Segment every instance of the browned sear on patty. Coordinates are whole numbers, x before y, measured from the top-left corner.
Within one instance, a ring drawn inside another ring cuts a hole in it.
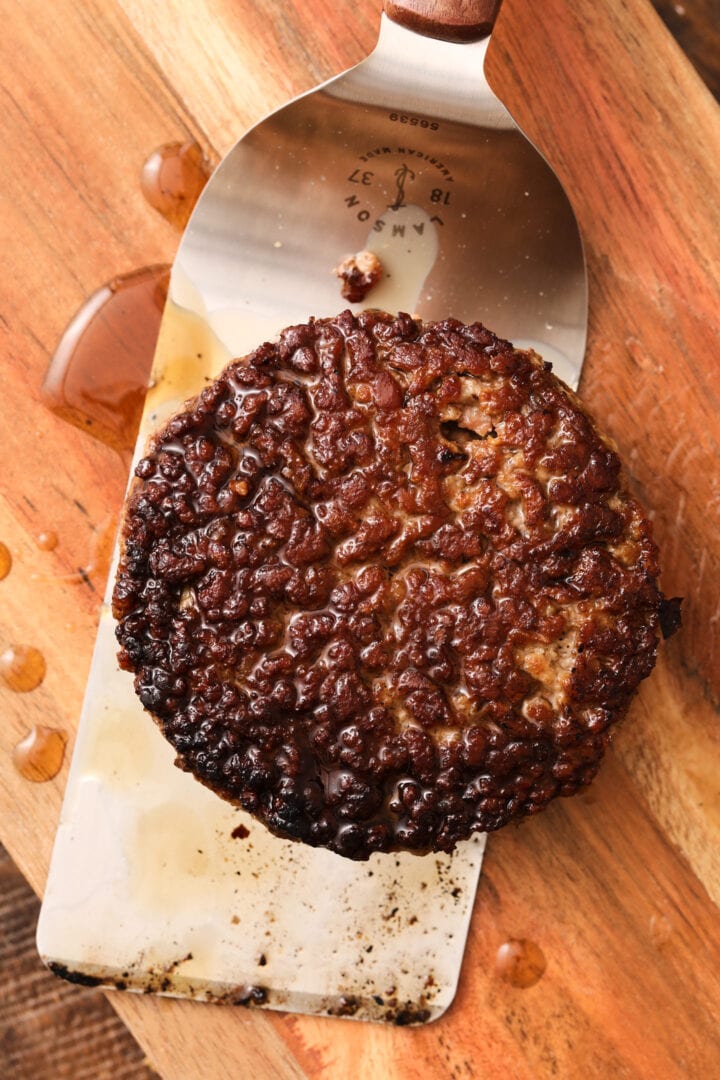
[[[458,841],[540,810],[556,795],[571,795],[595,776],[615,722],[623,717],[637,685],[653,668],[658,637],[657,555],[646,516],[624,486],[618,458],[573,395],[534,353],[517,351],[479,324],[467,326],[451,319],[425,325],[408,316],[348,313],[290,328],[226,370],[153,438],[137,470],[124,525],[124,544],[113,598],[122,667],[134,672],[137,693],[177,751],[177,763],[215,791],[254,814],[274,832],[362,860],[376,850],[450,851]]]

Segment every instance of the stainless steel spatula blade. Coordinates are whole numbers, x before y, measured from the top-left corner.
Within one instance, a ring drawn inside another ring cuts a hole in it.
[[[193,215],[176,259],[139,443],[231,356],[243,355],[290,323],[338,313],[345,306],[333,268],[346,255],[368,247],[380,257],[386,274],[364,305],[486,324],[518,345],[533,345],[573,385],[579,374],[585,345],[586,291],[582,250],[574,216],[558,181],[491,91],[482,72],[487,40],[461,44],[426,38],[384,16],[378,47],[364,63],[276,112],[241,139],[216,171]],[[144,713],[128,678],[117,670],[114,623],[104,606],[38,930],[38,948],[45,961],[74,981],[287,1010],[415,1025],[440,1016],[454,997],[486,839],[476,835],[447,856],[374,855],[366,865],[276,837],[174,766],[172,749]],[[464,17],[473,10],[495,12],[499,0],[406,0],[392,3],[394,18],[426,10]]]
[[[206,317],[232,355],[241,354],[295,320],[334,315],[345,306],[333,269],[345,255],[369,248],[383,262],[385,277],[360,306],[415,313],[426,319],[454,316],[466,322],[481,321],[519,346],[533,346],[570,385],[577,386],[586,340],[587,294],[582,244],[571,205],[552,169],[522,133],[485,79],[484,64],[489,38],[463,44],[425,37],[383,16],[378,46],[363,63],[275,112],[245,135],[227,155],[205,190],[183,238],[175,266],[172,296]]]

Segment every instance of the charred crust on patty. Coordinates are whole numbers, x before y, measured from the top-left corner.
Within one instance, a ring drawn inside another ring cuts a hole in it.
[[[662,597],[657,588],[658,560],[649,522],[625,485],[618,457],[575,397],[533,352],[517,350],[482,326],[449,319],[424,325],[406,315],[349,312],[292,327],[229,367],[153,438],[137,469],[124,522],[122,551],[113,598],[122,667],[134,673],[137,694],[177,752],[177,764],[223,797],[251,812],[275,833],[361,860],[376,851],[449,851],[474,832],[498,829],[586,786],[596,774],[613,729],[656,659]]]

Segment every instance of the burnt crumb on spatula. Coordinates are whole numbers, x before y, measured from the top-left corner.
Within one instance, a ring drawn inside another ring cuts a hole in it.
[[[342,285],[341,291],[343,298],[352,303],[358,303],[363,301],[371,290],[378,284],[383,275],[383,266],[379,258],[371,251],[365,250],[346,258],[335,268],[334,273],[341,279]]]

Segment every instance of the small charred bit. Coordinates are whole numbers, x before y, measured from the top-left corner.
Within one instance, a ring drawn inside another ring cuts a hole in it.
[[[246,826],[242,824],[238,824],[231,832],[231,838],[236,839],[243,839],[247,838],[250,834],[249,830]]]
[[[101,977],[90,975],[80,971],[70,969],[66,966],[57,962],[51,961],[47,965],[50,971],[58,977],[75,984],[87,987],[97,987],[108,983],[108,980]]]
[[[291,327],[227,369],[152,438],[136,470],[122,532],[122,549],[113,597],[121,666],[134,674],[136,693],[174,748],[178,766],[278,834],[361,861],[377,852],[451,851],[460,841],[536,813],[555,797],[572,795],[590,783],[638,685],[653,669],[660,633],[679,624],[679,600],[664,601],[657,586],[658,556],[647,517],[627,489],[618,458],[577,400],[532,351],[517,350],[482,326],[451,319],[425,324],[406,315],[349,312]]]
[[[341,995],[338,999],[336,1004],[329,1006],[327,1010],[328,1015],[339,1017],[353,1017],[358,1011],[361,1004],[357,997],[350,995]]]
[[[342,281],[342,295],[344,299],[352,303],[362,302],[373,287],[378,284],[383,275],[383,267],[379,258],[372,251],[364,250],[346,258],[335,268],[334,272]]]
[[[266,1003],[268,998],[268,993],[266,988],[258,986],[249,986],[227,997],[226,1003],[236,1005],[249,1007],[262,1005]]]
[[[682,612],[681,607],[684,598],[680,597],[675,597],[671,598],[663,598],[660,605],[659,614],[660,626],[663,638],[667,639],[674,635],[680,628],[682,624]]]
[[[425,1008],[408,1007],[399,1009],[392,1018],[392,1022],[397,1026],[407,1026],[425,1023],[429,1020],[431,1014],[429,1009]]]
[[[175,972],[178,967],[192,957],[192,952],[165,966],[148,970],[142,968],[126,970],[116,977],[109,973],[102,976],[97,976],[73,969],[56,962],[48,962],[47,966],[56,975],[70,982],[87,987],[100,987],[122,991],[134,991],[148,995],[153,994],[188,997],[211,1004],[251,1007],[267,1005],[270,993],[264,986],[243,984],[233,985],[221,990],[209,990],[206,985],[195,985]],[[267,960],[263,957],[259,962],[262,966]]]

